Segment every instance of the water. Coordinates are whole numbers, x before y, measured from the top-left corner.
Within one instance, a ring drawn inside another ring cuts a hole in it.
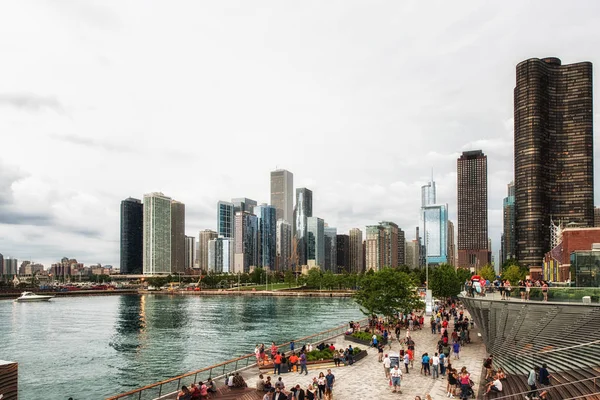
[[[63,297],[40,303],[17,303],[6,300],[0,301],[0,359],[19,362],[19,398],[26,400],[43,398],[48,400],[73,398],[77,400],[103,398],[253,352],[256,343],[284,342],[316,333],[363,317],[355,304],[351,299],[288,297],[232,296],[115,295],[96,297]]]

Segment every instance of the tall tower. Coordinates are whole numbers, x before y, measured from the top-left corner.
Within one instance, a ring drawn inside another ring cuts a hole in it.
[[[307,218],[312,217],[312,191],[306,188],[296,188],[296,205],[294,211],[294,236],[297,243],[298,265],[307,265],[307,255],[306,257],[307,245],[306,237],[307,233]]]
[[[455,236],[454,224],[452,221],[448,220],[448,233],[447,238],[448,238],[447,242],[448,242],[447,252],[448,264],[454,266],[455,266],[456,262],[455,238]]]
[[[223,201],[219,201],[217,204],[217,235],[227,238],[234,238],[234,205],[235,204]]]
[[[317,217],[309,217],[307,220],[307,264],[311,267],[320,267],[323,271],[325,264],[325,248],[324,225],[324,220]]]
[[[185,236],[185,266],[186,270],[191,270],[194,268],[195,252],[196,245],[195,244],[195,237],[193,236]]]
[[[533,279],[540,278],[543,255],[550,250],[550,220],[560,221],[566,224],[571,222],[590,227],[594,224],[593,145],[592,65],[589,61],[563,66],[558,58],[532,58],[519,63],[516,68],[516,86],[514,90],[514,157],[516,257],[521,264],[529,267]]]
[[[350,272],[350,239],[349,235],[343,234],[338,234],[336,240],[336,259],[338,267],[341,268],[346,272]]]
[[[208,270],[208,247],[209,241],[218,237],[217,231],[207,230],[199,231],[199,236],[198,253],[197,255],[199,268],[206,273]]]
[[[481,150],[463,152],[457,161],[458,215],[458,266],[478,270],[491,262],[491,254],[488,248],[487,171],[487,158]]]
[[[149,194],[145,194],[143,204],[144,209],[143,218],[143,224],[144,228],[143,237],[143,273],[151,275],[158,274],[171,274],[171,198],[164,195],[158,192],[154,192]]]
[[[249,273],[252,266],[257,266],[258,258],[258,219],[255,215],[248,212],[236,212],[235,219],[234,261],[234,273]]]
[[[350,273],[359,273],[364,271],[364,267],[363,244],[363,235],[361,230],[357,228],[354,228],[349,230],[349,255]]]
[[[185,204],[174,200],[171,203],[171,273],[184,272],[186,267],[185,218]]]
[[[292,225],[284,220],[278,220],[277,223],[276,243],[277,265],[277,271],[286,271],[291,268],[292,260]]]
[[[293,174],[286,170],[277,170],[271,172],[271,205],[276,208],[276,220],[282,219],[291,224],[293,223]]]
[[[337,228],[333,227],[324,227],[324,237],[325,241],[324,246],[325,253],[324,270],[333,272],[334,273],[338,273],[337,269],[338,265],[337,260]]]
[[[274,271],[276,266],[276,243],[277,231],[276,208],[270,205],[262,204],[255,207],[255,212],[258,219],[258,266],[269,269],[269,271]]]
[[[121,218],[120,251],[120,274],[141,274],[143,270],[143,206],[141,200],[132,198],[127,198],[121,202]]]
[[[252,214],[254,213],[254,208],[257,204],[258,203],[254,200],[246,198],[234,198],[231,202],[234,206],[234,213],[241,212],[248,212]]]
[[[370,270],[378,271],[383,268],[385,261],[385,242],[384,235],[385,237],[384,228],[380,225],[366,226],[366,232],[365,257],[366,263],[365,267],[367,271]]]
[[[398,240],[399,230],[398,226],[395,222],[384,221],[379,224],[383,227],[384,237],[384,242],[383,267],[396,267],[400,265],[398,261],[398,248],[399,238]]]
[[[508,196],[503,201],[503,230],[501,248],[501,255],[500,266],[509,259],[516,258],[515,249],[516,245],[515,240],[515,211],[514,207],[515,197],[514,184],[512,181],[508,186]]]

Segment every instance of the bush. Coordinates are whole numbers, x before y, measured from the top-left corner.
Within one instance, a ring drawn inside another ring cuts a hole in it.
[[[356,332],[351,335],[351,336],[359,340],[362,340],[370,343],[372,340],[372,333],[362,332]],[[382,342],[383,341],[383,337],[381,335],[377,335],[378,342]]]
[[[334,358],[333,357],[333,352],[330,348],[325,348],[325,349],[321,351],[317,349],[307,353],[307,361],[329,360]]]

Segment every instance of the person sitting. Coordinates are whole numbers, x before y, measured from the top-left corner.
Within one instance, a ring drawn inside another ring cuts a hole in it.
[[[200,387],[197,385],[193,383],[192,383],[189,388],[191,396],[190,399],[193,400],[199,400],[201,397],[200,391]]]
[[[212,378],[209,378],[206,384],[207,388],[207,391],[210,393],[216,393],[217,391],[216,386]]]
[[[502,368],[500,366],[496,372],[496,378],[499,380],[504,380],[506,379],[506,375]]]
[[[494,379],[493,381],[487,384],[487,389],[485,393],[484,392],[484,396],[488,394],[489,394],[490,391],[498,392],[502,392],[502,384],[500,380],[498,379]]]
[[[264,391],[266,392],[270,391],[270,390],[273,386],[271,381],[271,377],[269,376],[267,376],[267,379],[264,384]]]
[[[262,374],[260,374],[259,377],[258,382],[257,380],[256,387],[257,391],[263,392],[266,391],[265,388],[265,382],[264,378]]]
[[[177,396],[177,400],[191,400],[191,394],[188,388],[184,385],[181,389]]]
[[[245,381],[241,375],[237,372],[236,372],[234,377],[233,380],[233,386],[236,388],[242,388],[247,387],[247,385]]]
[[[288,358],[290,369],[290,373],[293,369],[294,373],[297,369],[298,357],[295,353],[291,353],[293,354]]]

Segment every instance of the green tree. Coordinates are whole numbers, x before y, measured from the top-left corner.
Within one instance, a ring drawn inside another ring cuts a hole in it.
[[[456,273],[458,278],[462,285],[465,281],[469,280],[472,275],[472,274],[469,269],[465,268],[457,268]]]
[[[509,280],[511,285],[515,287],[518,282],[518,281],[525,278],[526,274],[523,270],[519,265],[514,264],[509,266],[503,271],[502,276],[503,279],[507,279]]]
[[[286,270],[284,276],[284,282],[287,283],[289,289],[290,288],[295,284],[296,279],[295,274],[290,270]]]
[[[322,283],[322,277],[323,275],[321,270],[317,267],[312,267],[314,268],[309,269],[308,274],[306,278],[306,285],[312,288],[320,288]]]
[[[441,299],[458,295],[460,292],[462,283],[458,276],[454,267],[446,264],[443,264],[434,268],[429,275],[430,278],[429,287],[432,291],[433,296]]]
[[[397,312],[406,312],[423,307],[424,305],[416,291],[417,282],[408,274],[392,268],[385,268],[377,272],[367,273],[361,278],[360,287],[353,297],[360,307],[361,311],[366,315],[379,314],[379,315],[390,316]]]
[[[494,268],[490,265],[489,264],[480,269],[479,274],[481,276],[485,279],[490,281],[491,282],[495,279],[496,275]]]
[[[265,270],[261,267],[256,267],[250,275],[251,282],[255,283],[256,284],[265,283]]]

